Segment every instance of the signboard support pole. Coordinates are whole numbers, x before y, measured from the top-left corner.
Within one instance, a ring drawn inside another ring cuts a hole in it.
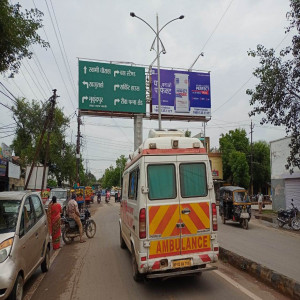
[[[134,116],[134,151],[142,144],[143,140],[143,115],[141,114],[139,114]]]

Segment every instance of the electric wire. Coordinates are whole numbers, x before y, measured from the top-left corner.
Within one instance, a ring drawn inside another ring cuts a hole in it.
[[[47,0],[45,0],[45,1],[50,18],[51,22],[56,38],[62,58],[63,62],[67,72],[71,85],[73,91],[76,98],[76,90],[72,83],[72,79],[71,81],[69,70],[66,63],[66,59],[65,58],[62,50],[61,43],[59,40],[55,26],[53,20],[50,10],[48,5]],[[58,24],[57,25],[58,27]]]
[[[36,99],[37,101],[38,98],[33,90],[31,86],[27,80],[27,79],[24,74],[22,70],[20,68],[19,70],[25,80],[31,91]]]
[[[70,102],[74,109],[75,111],[75,107],[70,95],[70,94],[65,81],[59,66],[53,50],[51,46],[49,47],[54,59],[55,63],[57,67],[61,78],[64,86],[66,90],[67,94],[69,98]],[[45,34],[46,38],[45,38],[48,43],[50,44],[49,41],[46,31],[44,26],[43,25],[43,30]],[[36,5],[35,4],[34,0],[32,0],[35,7],[37,9]]]
[[[50,2],[54,16],[56,23],[59,34],[61,41],[64,55],[65,55],[66,60],[70,77],[71,77],[71,85],[73,82],[74,92],[76,97],[77,97],[76,88],[75,82],[73,77],[67,55],[64,44],[60,29],[58,23],[55,12],[52,2],[52,0],[50,0]]]
[[[193,69],[192,68],[196,63],[199,58],[202,54],[204,49],[210,40],[220,24],[222,20],[226,14],[229,9],[231,5],[234,0],[231,0],[231,1],[224,12],[217,24],[208,38],[204,44],[201,50],[200,49],[200,53],[192,65],[189,69]]]
[[[39,88],[37,84],[33,78],[31,74],[28,70],[24,62],[22,64],[23,68],[24,67],[32,81],[42,97],[43,99],[44,97],[44,96],[40,89]]]
[[[44,98],[47,98],[47,94],[41,84],[40,81],[37,76],[34,70],[30,64],[29,60],[26,57],[25,60],[27,63],[31,71],[34,76],[36,81],[42,92],[43,93],[41,93]]]
[[[32,58],[35,63],[37,67],[37,68],[42,76],[43,79],[46,85],[51,92],[52,90],[52,86],[39,60],[38,57],[35,52],[32,46],[29,47],[31,47],[31,51],[33,54]]]
[[[5,88],[4,89],[13,97],[13,99],[9,97],[6,95],[9,99],[11,99],[14,103],[15,105],[17,103],[17,99],[16,98],[9,90],[2,82],[0,82],[1,86]]]

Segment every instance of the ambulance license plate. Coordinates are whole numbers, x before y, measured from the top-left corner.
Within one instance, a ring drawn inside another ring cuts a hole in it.
[[[175,268],[180,268],[187,267],[191,266],[191,259],[186,259],[184,260],[178,260],[172,261],[172,267]]]

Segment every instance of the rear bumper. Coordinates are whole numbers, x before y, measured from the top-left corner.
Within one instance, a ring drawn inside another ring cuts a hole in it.
[[[147,273],[146,278],[169,278],[173,277],[189,275],[193,275],[201,273],[207,271],[215,270],[218,269],[217,266],[210,265],[206,265],[206,267],[202,268],[193,269],[175,270],[173,270],[168,272],[164,272],[148,274]]]

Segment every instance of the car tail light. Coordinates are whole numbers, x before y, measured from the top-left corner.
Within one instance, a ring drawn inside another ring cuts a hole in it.
[[[144,239],[142,238],[146,238],[146,212],[145,208],[143,208],[140,210],[139,217],[139,238]]]
[[[212,219],[213,227],[213,231],[217,231],[218,230],[217,219],[217,210],[216,205],[214,202],[212,205]]]

